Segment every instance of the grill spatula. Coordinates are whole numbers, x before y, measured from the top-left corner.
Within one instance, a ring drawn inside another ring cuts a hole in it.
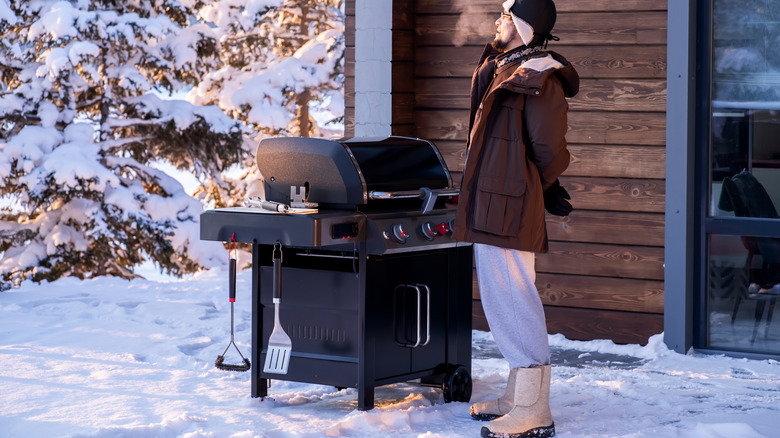
[[[281,258],[282,256],[281,245],[278,241],[274,246],[273,255],[273,292],[274,314],[274,327],[268,341],[266,357],[263,371],[266,373],[281,374],[287,374],[291,350],[292,346],[290,338],[283,329],[280,322],[279,312],[279,308],[281,300]],[[277,247],[278,249],[278,258],[277,255]]]

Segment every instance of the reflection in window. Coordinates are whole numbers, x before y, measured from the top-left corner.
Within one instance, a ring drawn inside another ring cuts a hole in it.
[[[749,172],[766,192],[775,210],[780,204],[780,100],[777,110],[739,109],[732,103],[730,108],[714,108],[712,122],[712,192],[710,208],[710,216],[727,216],[734,215],[733,210],[724,210],[718,201],[723,198],[723,182],[729,178],[733,178],[741,172]],[[774,216],[752,216],[755,217],[778,217]],[[713,102],[714,106],[719,102]]]
[[[709,216],[733,216],[752,219],[761,218],[780,221],[777,211],[780,206],[780,57],[776,54],[780,43],[780,2],[772,0],[713,0],[712,31],[710,173]],[[775,305],[780,296],[780,237],[750,237],[750,224],[757,221],[744,221],[746,227],[736,232],[744,235],[708,235],[707,346],[711,348],[773,354],[780,354],[780,321],[772,322]]]
[[[776,303],[780,296],[780,238],[762,238],[746,236],[710,235],[708,314],[709,326],[709,347],[714,348],[774,354],[780,352],[780,322],[771,323]]]

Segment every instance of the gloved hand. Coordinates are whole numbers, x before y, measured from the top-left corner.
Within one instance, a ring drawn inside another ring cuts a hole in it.
[[[545,209],[551,214],[559,216],[568,216],[573,209],[572,205],[567,201],[571,199],[567,191],[560,184],[558,179],[543,193]]]

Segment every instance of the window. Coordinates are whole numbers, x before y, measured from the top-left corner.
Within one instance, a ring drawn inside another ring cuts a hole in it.
[[[780,57],[776,55],[780,42],[780,2],[768,0],[747,2],[739,0],[712,0],[710,75],[710,159],[707,216],[704,220],[707,249],[706,320],[705,346],[710,348],[773,354],[780,354],[780,321],[770,325],[776,301],[780,300],[780,218],[777,211],[780,206]]]

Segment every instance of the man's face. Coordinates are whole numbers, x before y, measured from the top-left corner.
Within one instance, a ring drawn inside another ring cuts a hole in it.
[[[498,50],[503,51],[509,47],[511,43],[518,43],[522,44],[522,41],[515,27],[510,14],[505,10],[495,22],[497,29],[496,36],[491,45]]]

